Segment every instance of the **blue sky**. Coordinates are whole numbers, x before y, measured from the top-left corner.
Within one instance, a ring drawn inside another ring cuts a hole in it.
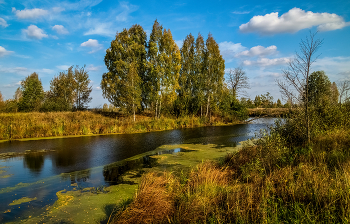
[[[5,99],[12,98],[16,89],[24,78],[34,72],[38,73],[45,90],[49,90],[50,80],[60,72],[73,65],[87,66],[93,87],[91,107],[102,107],[103,103],[109,103],[102,96],[100,85],[102,74],[107,71],[104,62],[105,50],[109,47],[117,32],[134,24],[141,24],[149,36],[155,18],[165,28],[169,29],[180,48],[183,40],[190,32],[196,37],[199,32],[206,38],[210,31],[219,44],[221,52],[224,57],[227,71],[240,65],[248,76],[251,87],[247,92],[253,100],[256,95],[270,92],[276,101],[281,96],[274,79],[282,77],[282,70],[286,68],[298,49],[300,40],[306,37],[310,31],[319,31],[317,37],[325,40],[318,52],[320,56],[313,65],[312,70],[324,70],[332,82],[350,79],[350,0],[318,1],[171,1],[123,1],[89,0],[72,1],[40,0],[17,1],[11,0],[0,0],[0,89]]]

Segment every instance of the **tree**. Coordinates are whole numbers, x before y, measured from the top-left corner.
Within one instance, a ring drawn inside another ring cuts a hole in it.
[[[5,103],[3,99],[3,97],[0,91],[0,112],[4,110],[5,108]]]
[[[83,110],[87,108],[87,105],[91,100],[90,94],[92,90],[92,86],[89,87],[90,80],[89,77],[88,73],[85,69],[85,66],[81,68],[76,67],[74,71],[74,75],[75,83],[74,87],[75,97],[75,108],[78,110]]]
[[[223,85],[225,65],[225,62],[220,53],[219,47],[214,38],[209,33],[206,43],[206,48],[204,58],[204,64],[205,66],[204,71],[205,75],[204,88],[204,94],[207,100],[206,113],[207,117],[209,113],[209,109],[216,109],[219,96],[221,92]]]
[[[21,86],[22,96],[18,104],[19,110],[24,112],[39,111],[39,108],[40,110],[45,95],[43,89],[42,84],[38,77],[38,74],[34,72],[21,82]]]
[[[260,99],[261,99],[261,103],[265,108],[272,107],[273,103],[273,98],[268,91],[266,94],[261,94]]]
[[[128,112],[132,112],[134,121],[135,123],[135,116],[136,110],[140,108],[141,106],[141,79],[138,75],[136,69],[135,63],[132,63],[130,66],[127,77],[124,84],[125,88],[125,90],[128,94],[125,95],[125,100],[131,103],[127,104],[127,108]]]
[[[195,77],[196,64],[195,63],[195,38],[190,34],[186,36],[186,37],[183,43],[182,47],[180,51],[181,55],[181,66],[179,79],[178,98],[178,106],[180,110],[183,114],[187,114],[194,109],[190,108],[194,98]]]
[[[343,101],[346,101],[348,97],[348,91],[350,91],[350,81],[346,80],[344,81],[342,81],[338,83],[339,89],[339,103],[342,104],[342,99],[346,99]]]
[[[146,79],[144,74],[146,61],[146,33],[140,25],[133,25],[129,30],[125,29],[120,33],[116,33],[116,38],[111,43],[111,47],[107,51],[104,59],[108,70],[108,72],[103,74],[101,83],[101,87],[103,92],[103,96],[108,99],[108,101],[116,107],[126,110],[130,113],[130,108],[135,108],[136,105],[140,105],[141,98],[135,95],[136,93],[141,95],[139,78]],[[131,85],[135,89],[130,88]]]
[[[227,80],[228,85],[231,89],[233,95],[236,99],[238,92],[244,93],[242,94],[245,95],[243,89],[250,88],[248,82],[248,76],[247,78],[245,71],[240,67],[238,67],[234,69],[235,70],[230,69],[228,75],[228,82]]]
[[[276,104],[277,108],[282,108],[282,104],[280,99],[278,99]]]
[[[195,53],[194,64],[195,70],[194,74],[195,76],[193,84],[194,84],[193,89],[194,94],[194,98],[193,103],[194,101],[193,109],[195,112],[199,110],[200,107],[200,113],[202,118],[203,114],[203,106],[205,103],[205,97],[204,93],[205,89],[205,80],[206,82],[205,75],[206,75],[205,70],[205,57],[206,51],[205,44],[203,36],[199,33],[196,40],[195,47]]]
[[[22,97],[22,92],[20,88],[21,87],[18,87],[15,92],[14,96],[14,100],[17,102],[19,102],[21,97]]]
[[[173,105],[177,95],[176,91],[178,90],[179,86],[178,82],[180,69],[181,69],[181,56],[180,51],[173,38],[170,30],[164,29],[162,32],[162,27],[156,20],[153,27],[150,37],[148,56],[148,60],[147,83],[145,84],[149,90],[149,99],[155,111],[155,117],[160,117],[163,107],[169,110],[173,110]]]
[[[326,76],[324,71],[317,71],[312,73],[309,77],[308,86],[308,93],[309,91],[308,98],[308,102],[310,106],[319,107],[323,105],[325,100],[330,100],[330,99],[332,95],[331,85],[332,85],[328,77]]]
[[[261,99],[259,95],[257,95],[254,100],[255,107],[259,107],[260,106],[262,102],[261,103]]]
[[[305,136],[308,143],[310,143],[309,112],[309,77],[312,65],[317,58],[315,55],[316,52],[322,44],[323,41],[319,39],[314,39],[317,33],[311,33],[311,30],[309,36],[307,36],[305,40],[301,40],[300,45],[300,53],[296,53],[295,58],[289,64],[289,68],[283,71],[284,77],[283,75],[284,82],[281,80],[277,80],[277,83],[283,96],[289,99],[293,99],[299,102],[300,106],[301,104],[304,115],[305,121],[305,127],[306,131]]]
[[[58,76],[54,77],[50,82],[50,90],[46,93],[45,102],[43,106],[42,110],[47,111],[67,111],[72,110],[76,97],[76,81],[74,76],[73,65],[65,72],[60,72]]]

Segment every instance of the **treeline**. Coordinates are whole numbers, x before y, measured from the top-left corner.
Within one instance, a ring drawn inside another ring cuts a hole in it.
[[[89,86],[90,81],[88,73],[85,69],[85,67],[79,68],[77,65],[74,69],[72,65],[67,71],[59,73],[59,75],[53,78],[50,83],[50,90],[45,92],[43,88],[42,83],[37,73],[33,73],[21,81],[21,86],[17,89],[13,98],[8,100],[4,101],[0,92],[0,112],[28,112],[39,111],[43,112],[56,111],[66,111],[83,110],[87,108],[87,105],[91,100],[90,94],[92,90],[92,86]]]
[[[235,90],[228,87],[224,80],[225,68],[225,62],[221,54],[217,43],[210,33],[206,39],[199,33],[196,39],[191,33],[186,37],[180,50],[174,41],[171,31],[164,28],[155,20],[148,42],[146,33],[140,25],[134,25],[129,29],[125,29],[121,32],[116,34],[116,38],[111,42],[111,46],[106,52],[104,60],[108,70],[102,77],[101,86],[104,96],[112,105],[121,110],[134,115],[141,111],[151,111],[157,119],[162,115],[172,115],[179,116],[192,115],[208,117],[212,114],[223,116],[232,116],[241,119],[247,116],[246,108],[237,100]]]

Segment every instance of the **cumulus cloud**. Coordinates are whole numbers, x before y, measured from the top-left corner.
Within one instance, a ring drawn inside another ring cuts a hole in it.
[[[271,45],[271,46],[265,48],[265,47],[259,45],[257,46],[251,48],[251,49],[240,52],[235,55],[236,57],[245,56],[252,57],[257,56],[261,57],[263,56],[275,54],[277,53],[277,48],[275,45]]]
[[[291,59],[286,57],[282,57],[284,58],[276,58],[272,59],[266,58],[260,58],[256,61],[247,60],[243,61],[243,65],[248,66],[258,66],[262,67],[273,66],[287,64],[291,61]]]
[[[0,57],[3,57],[12,53],[14,52],[12,51],[7,51],[4,47],[0,46]]]
[[[242,46],[241,43],[236,43],[224,41],[224,42],[219,43],[219,45],[220,51],[224,58],[228,60],[233,58],[239,52],[245,51],[246,47]]]
[[[47,38],[48,36],[43,30],[39,28],[35,25],[32,25],[28,26],[28,28],[23,30],[23,31],[26,35],[28,38],[33,39],[37,39],[41,40],[43,38]]]
[[[12,9],[13,14],[14,12],[16,16],[19,19],[37,19],[37,18],[45,16],[49,14],[49,11],[47,10],[42,9],[38,8],[31,9],[17,10],[16,9],[14,6]]]
[[[8,26],[7,22],[2,18],[0,18],[0,26],[1,26],[5,28]]]
[[[61,35],[67,34],[69,33],[67,29],[62,25],[56,25],[51,28],[56,31],[58,34],[63,34]]]
[[[239,28],[241,32],[246,33],[252,32],[256,32],[262,35],[270,35],[280,33],[294,33],[300,30],[317,26],[319,31],[327,31],[339,29],[350,25],[350,22],[345,22],[343,17],[339,16],[335,14],[325,13],[314,13],[310,11],[307,12],[299,8],[294,8],[279,17],[277,12],[270,13],[263,16],[254,16],[247,24],[242,24]]]
[[[87,40],[89,41],[84,42],[79,46],[83,47],[87,47],[92,49],[93,50],[88,53],[93,53],[101,49],[102,49],[102,44],[100,44],[99,45],[98,40],[92,39]]]

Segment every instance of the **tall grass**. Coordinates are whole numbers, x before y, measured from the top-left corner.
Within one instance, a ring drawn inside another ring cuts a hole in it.
[[[210,125],[219,125],[229,122],[223,118],[212,118],[211,120],[194,116],[189,116],[177,118],[170,118],[162,117],[158,119],[147,116],[138,116],[135,123],[131,117],[122,117],[108,116],[108,113],[103,114],[99,114],[92,112],[52,112],[44,113],[34,112],[32,113],[0,113],[0,140],[5,140],[29,138],[36,138],[62,136],[75,135],[107,134],[116,133],[130,133],[156,131],[167,130],[178,128],[196,127]],[[230,122],[239,122],[230,120]]]
[[[139,216],[134,210],[146,208],[156,214],[159,209],[159,204],[165,203],[170,209],[158,219],[156,215],[138,219],[137,223],[350,223],[350,130],[348,121],[338,121],[325,127],[319,128],[317,132],[313,132],[312,143],[308,145],[300,144],[300,140],[293,142],[300,127],[295,126],[296,120],[287,120],[286,124],[279,124],[268,133],[262,131],[254,147],[245,147],[237,153],[229,154],[221,161],[213,162],[208,161],[200,164],[194,169],[183,175],[170,175],[162,185],[157,185],[157,191],[165,192],[168,197],[158,197],[157,208],[149,204],[140,205],[141,201],[136,198],[126,211],[129,217]],[[149,198],[155,199],[157,195],[152,193],[153,185],[147,185],[142,190],[150,193]],[[156,176],[152,174],[145,177],[148,181]],[[120,223],[123,219],[114,219],[115,223]]]

